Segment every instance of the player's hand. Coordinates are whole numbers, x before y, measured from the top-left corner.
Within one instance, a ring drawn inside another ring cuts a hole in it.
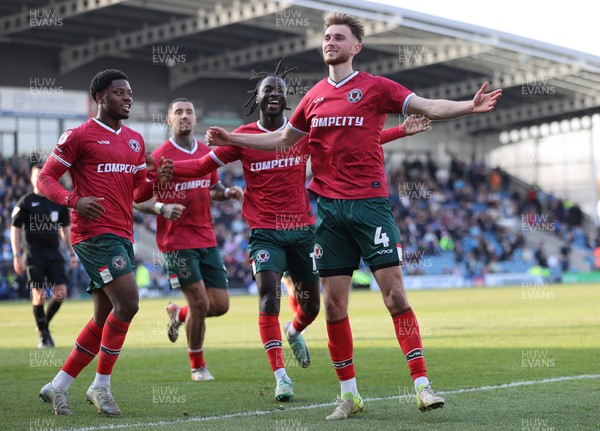
[[[242,200],[243,199],[243,195],[244,193],[242,188],[238,186],[233,186],[231,187],[230,187],[228,192],[225,198],[230,199]]]
[[[156,161],[149,153],[146,153],[145,156],[145,160],[147,171],[148,172],[154,172],[156,169],[157,168]]]
[[[497,102],[502,95],[502,89],[497,89],[489,93],[485,93],[485,92],[489,86],[489,82],[485,82],[478,92],[476,94],[473,99],[473,113],[485,113],[493,110]]]
[[[14,256],[13,261],[13,267],[16,274],[20,276],[24,274],[23,256]]]
[[[74,253],[70,255],[70,268],[73,269],[77,268],[78,264],[78,261],[77,257]]]
[[[169,220],[174,221],[178,220],[181,216],[186,207],[183,205],[174,203],[172,204],[165,204],[162,208],[161,213],[165,218]]]
[[[165,159],[164,156],[161,156],[158,166],[157,171],[159,182],[162,183],[170,182],[172,180],[173,172],[173,161],[170,159]]]
[[[212,126],[206,131],[205,137],[206,143],[210,146],[222,146],[231,145],[231,136],[229,132],[222,128],[216,126]]]
[[[85,218],[92,220],[102,216],[105,212],[105,208],[99,203],[105,198],[97,197],[83,197],[76,201],[75,210],[81,215]]]
[[[422,132],[426,131],[431,130],[432,121],[428,118],[423,116],[418,116],[414,114],[410,114],[405,120],[402,125],[404,129],[407,136],[413,135]]]

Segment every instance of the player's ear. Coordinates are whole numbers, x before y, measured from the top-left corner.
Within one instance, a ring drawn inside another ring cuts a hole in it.
[[[98,106],[99,105],[102,103],[104,96],[105,95],[101,92],[96,92],[95,95],[95,100]]]

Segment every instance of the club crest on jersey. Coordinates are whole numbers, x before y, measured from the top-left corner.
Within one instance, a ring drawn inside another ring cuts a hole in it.
[[[59,213],[60,212],[52,210],[50,214],[50,218],[52,222],[57,222],[59,217]]]
[[[140,151],[140,145],[136,140],[132,139],[130,140],[129,141],[129,145],[133,151],[138,152]]]
[[[117,256],[115,256],[112,261],[112,265],[115,269],[119,270],[123,270],[124,269],[126,265],[126,261],[124,257],[119,255]]]
[[[191,272],[190,268],[186,267],[182,267],[179,274],[181,278],[186,279],[190,278],[191,276]]]
[[[257,261],[262,263],[268,261],[270,257],[270,255],[268,251],[264,250],[261,250],[257,252],[256,259]]]
[[[68,130],[62,134],[59,139],[57,143],[58,146],[64,144],[72,132],[72,130]]]
[[[362,91],[359,89],[353,89],[348,93],[347,98],[349,102],[354,103],[358,102],[362,97]]]
[[[322,247],[318,244],[315,244],[314,251],[315,260],[316,259],[320,259],[323,255],[323,251]]]

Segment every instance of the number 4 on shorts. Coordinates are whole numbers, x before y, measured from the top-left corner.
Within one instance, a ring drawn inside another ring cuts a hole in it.
[[[376,230],[374,240],[374,244],[376,245],[383,244],[384,248],[389,246],[389,239],[386,233],[384,231],[382,234],[382,228],[381,226],[376,228]]]

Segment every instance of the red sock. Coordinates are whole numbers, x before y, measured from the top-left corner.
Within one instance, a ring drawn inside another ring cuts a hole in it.
[[[406,358],[409,369],[413,380],[419,377],[425,377],[427,376],[424,356],[418,322],[414,313],[410,307],[407,308],[392,316],[393,319],[395,332],[401,348]]]
[[[61,369],[75,379],[81,371],[92,361],[97,354],[100,348],[100,344],[102,333],[102,327],[98,326],[92,318],[80,333],[75,342],[75,346]]]
[[[189,308],[189,306],[185,305],[187,306],[180,307],[178,313],[177,318],[179,321],[180,322],[184,323],[186,320],[188,314]]]
[[[190,359],[191,367],[192,369],[196,369],[205,367],[206,366],[203,355],[203,351],[202,349],[198,350],[194,350],[188,349],[188,354]]]
[[[299,305],[298,301],[295,296],[296,295],[288,295],[288,300],[289,306],[294,314],[296,314],[300,308]]]
[[[300,306],[298,306],[296,310],[296,314],[293,320],[293,327],[297,332],[301,332],[313,322],[316,318],[316,316],[310,317],[304,314]]]
[[[99,357],[97,369],[97,374],[110,375],[112,372],[113,366],[117,360],[126,337],[130,322],[124,322],[119,320],[111,312],[107,319],[102,332],[102,337]]]
[[[352,334],[348,316],[338,321],[327,321],[327,329],[329,341],[328,345],[333,365],[340,381],[348,380],[355,377],[355,371],[353,357],[353,345]]]
[[[282,353],[282,338],[279,323],[278,314],[273,315],[271,314],[259,313],[259,331],[272,371],[285,367]]]

